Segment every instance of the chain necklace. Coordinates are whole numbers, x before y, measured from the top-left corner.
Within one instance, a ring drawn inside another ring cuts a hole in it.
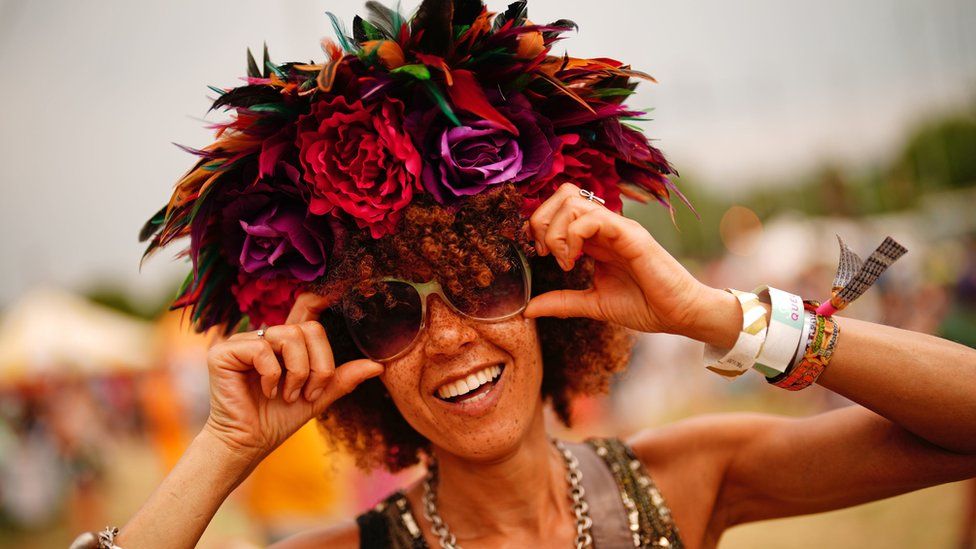
[[[593,540],[590,530],[593,523],[589,513],[589,507],[585,499],[585,491],[581,483],[582,475],[577,459],[562,442],[553,438],[552,442],[565,462],[567,468],[566,479],[569,484],[568,495],[572,503],[572,508],[576,521],[576,536],[574,544],[575,549],[581,549],[592,546]],[[424,490],[423,499],[425,518],[430,521],[432,530],[438,537],[442,549],[461,549],[454,535],[440,516],[437,510],[435,491],[433,487],[437,484],[437,463],[431,460],[423,485]]]

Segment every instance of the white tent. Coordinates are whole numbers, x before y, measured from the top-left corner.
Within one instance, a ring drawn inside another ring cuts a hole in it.
[[[0,318],[0,385],[48,376],[86,376],[147,369],[153,364],[153,344],[151,324],[93,303],[82,297],[55,288],[39,288],[27,293],[9,307]]]

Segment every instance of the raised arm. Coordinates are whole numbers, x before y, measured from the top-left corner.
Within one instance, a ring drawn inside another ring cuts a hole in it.
[[[141,508],[122,529],[115,543],[124,548],[154,549],[194,547],[222,502],[260,461],[306,422],[322,413],[329,405],[365,380],[382,373],[382,365],[368,360],[355,360],[336,368],[324,328],[315,320],[326,304],[314,294],[304,294],[298,298],[286,324],[268,328],[262,335],[252,332],[237,334],[211,348],[208,359],[210,377],[211,413],[203,429],[174,468]]]
[[[695,418],[641,434],[632,441],[644,462],[669,477],[686,479],[682,486],[661,487],[671,501],[679,527],[699,539],[717,536],[725,527],[742,522],[834,509],[976,474],[976,351],[939,338],[840,317],[841,332],[833,358],[817,383],[862,405],[800,419],[754,414],[726,414]],[[642,331],[676,333],[724,348],[732,347],[742,326],[742,308],[731,294],[699,283],[639,225],[581,197],[577,187],[566,184],[534,213],[529,225],[541,255],[552,254],[564,268],[573,268],[582,251],[596,260],[595,284],[588,290],[563,290],[536,296],[526,311],[527,316],[587,317],[614,322]],[[708,522],[694,522],[703,514]]]

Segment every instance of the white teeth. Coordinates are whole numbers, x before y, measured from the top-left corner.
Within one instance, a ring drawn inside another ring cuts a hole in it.
[[[466,394],[477,389],[483,385],[496,379],[501,374],[501,367],[496,365],[492,365],[472,374],[463,379],[448,383],[439,388],[437,392],[441,398],[451,398],[457,396]]]

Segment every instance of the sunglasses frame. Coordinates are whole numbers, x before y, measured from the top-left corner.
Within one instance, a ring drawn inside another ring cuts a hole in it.
[[[394,277],[384,277],[377,280],[377,282],[400,282],[410,286],[420,295],[421,307],[421,322],[416,334],[407,346],[402,350],[388,358],[377,359],[370,356],[364,349],[351,325],[347,315],[342,314],[349,333],[360,352],[376,362],[387,362],[395,360],[405,355],[411,351],[426,329],[427,323],[428,299],[430,295],[438,295],[445,304],[453,311],[460,316],[481,322],[495,323],[507,320],[523,312],[531,298],[531,270],[528,260],[522,251],[517,245],[513,245],[523,268],[522,273],[525,292],[525,300],[517,310],[500,317],[486,318],[480,318],[461,311],[456,306],[446,295],[440,283],[435,279],[421,283],[411,281]]]

